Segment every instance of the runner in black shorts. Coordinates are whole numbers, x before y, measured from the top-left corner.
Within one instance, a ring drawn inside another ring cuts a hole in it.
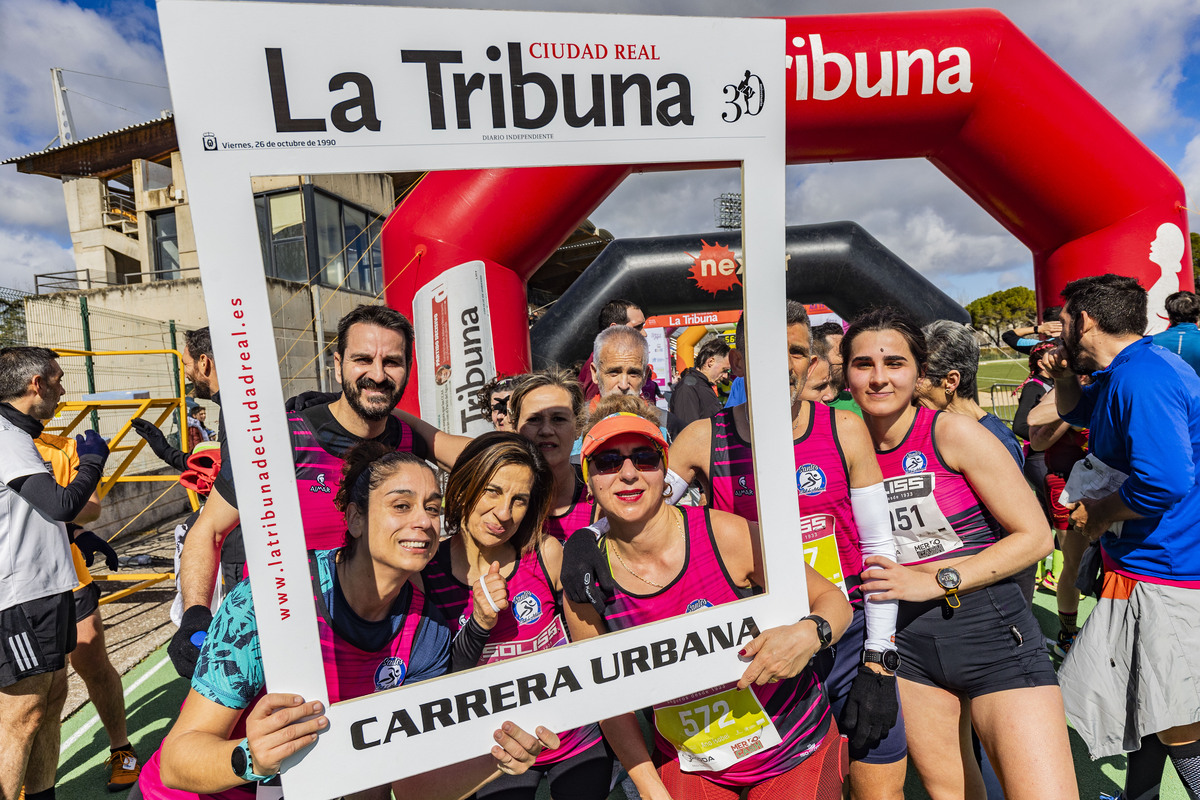
[[[896,637],[901,659],[898,674],[910,755],[931,798],[984,797],[985,789],[972,751],[970,731],[973,724],[1009,800],[1078,797],[1061,695],[1042,643],[1039,627],[1012,576],[1051,551],[1051,534],[1035,498],[999,439],[966,415],[937,412],[912,404],[927,364],[925,338],[915,323],[891,310],[870,311],[851,325],[841,343],[848,384],[870,430],[886,486],[897,559],[870,555],[863,577],[867,597],[900,600]]]
[[[56,353],[43,347],[0,348],[0,471],[0,592],[0,797],[12,798],[24,787],[27,800],[40,800],[52,794],[59,751],[59,717],[66,694],[65,658],[76,642],[73,596],[76,578],[65,522],[75,518],[86,504],[100,479],[109,447],[94,430],[76,438],[80,464],[76,478],[67,486],[59,486],[33,443],[42,432],[41,419],[49,419],[65,391]]]
[[[65,592],[29,601],[0,611],[0,640],[2,652],[0,656],[0,689],[11,687],[27,678],[64,669],[68,655],[76,646],[76,612],[72,591]]]

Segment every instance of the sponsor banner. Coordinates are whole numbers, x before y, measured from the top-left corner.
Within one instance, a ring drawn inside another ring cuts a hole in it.
[[[658,384],[660,389],[665,392],[671,377],[671,366],[674,362],[669,339],[661,328],[653,328],[646,324],[643,328],[647,341],[649,354],[649,362],[653,372],[653,378]]]
[[[433,281],[418,289],[413,299],[414,325],[416,336],[417,365],[424,377],[420,384],[420,404],[423,418],[440,429],[455,434],[476,436],[493,429],[486,411],[478,405],[478,391],[496,375],[487,297],[486,264],[477,260],[458,265],[442,273]]]
[[[742,309],[692,312],[660,314],[647,318],[644,328],[685,327],[696,325],[735,325],[742,315]]]

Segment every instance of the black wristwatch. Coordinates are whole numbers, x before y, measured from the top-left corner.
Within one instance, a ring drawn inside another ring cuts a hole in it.
[[[961,577],[959,572],[950,566],[937,570],[935,577],[938,584],[944,591],[947,605],[953,608],[958,608],[961,604],[957,594],[959,588],[961,584]]]
[[[827,648],[833,643],[833,636],[830,624],[823,618],[817,615],[811,614],[802,618],[802,620],[812,620],[816,625],[818,638],[820,645],[820,651]]]
[[[244,738],[234,749],[231,754],[231,770],[243,780],[249,782],[265,782],[275,777],[256,774],[253,769],[252,757],[249,749],[248,740]]]
[[[864,666],[870,663],[878,663],[887,671],[894,673],[898,670],[901,660],[896,650],[886,650],[882,651],[870,650],[864,650],[861,655],[860,661],[860,665]]]

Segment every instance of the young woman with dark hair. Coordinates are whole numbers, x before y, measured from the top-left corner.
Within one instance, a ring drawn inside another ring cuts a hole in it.
[[[1078,797],[1061,696],[1038,625],[1012,577],[1051,551],[1050,529],[1016,464],[996,437],[966,415],[936,412],[916,403],[917,385],[926,368],[926,346],[920,329],[909,318],[887,308],[866,313],[849,327],[841,344],[848,387],[863,411],[885,480],[898,559],[868,556],[863,586],[873,600],[900,600],[896,639],[902,661],[897,672],[908,737],[909,755],[933,800],[986,797],[971,743],[972,723],[1010,800]]]
[[[434,606],[412,581],[438,549],[442,496],[434,473],[420,458],[368,440],[347,453],[343,480],[335,502],[345,515],[347,530],[345,545],[337,550],[312,551],[309,560],[318,613],[318,628],[330,700],[335,702],[445,674],[450,669],[450,632]],[[204,642],[188,698],[160,750],[142,770],[138,792],[152,800],[240,799],[255,797],[255,784],[275,776],[284,760],[312,744],[328,724],[321,702],[307,702],[293,694],[267,693],[250,582],[243,581],[227,595]],[[557,736],[539,727],[535,737],[507,722],[496,732],[491,754],[355,795],[361,798],[384,798],[393,790],[401,796],[459,798],[502,774],[519,774],[530,767],[545,745],[557,746]]]
[[[422,573],[423,587],[456,634],[453,649],[454,669],[464,669],[566,644],[567,634],[562,615],[562,544],[542,531],[552,501],[554,476],[536,445],[517,434],[496,432],[481,435],[465,448],[446,484],[445,525],[451,535]],[[560,734],[562,747],[541,757],[524,775],[500,778],[479,791],[476,796],[493,800],[533,800],[543,775],[548,779],[551,796],[559,800],[604,800],[609,790],[613,759],[595,723]]]

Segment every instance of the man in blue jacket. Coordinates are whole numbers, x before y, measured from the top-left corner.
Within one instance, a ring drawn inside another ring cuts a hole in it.
[[[1165,302],[1169,323],[1168,329],[1153,336],[1154,343],[1163,347],[1179,356],[1200,375],[1200,327],[1196,324],[1200,318],[1200,300],[1194,292],[1181,291],[1168,296]]]
[[[1153,778],[1135,763],[1145,741],[1153,751],[1161,741],[1192,798],[1200,795],[1200,660],[1196,659],[1200,609],[1200,378],[1183,362],[1142,335],[1147,323],[1147,292],[1133,279],[1112,274],[1075,280],[1063,290],[1063,343],[1042,362],[1055,380],[1058,414],[1070,424],[1090,429],[1091,471],[1115,470],[1112,484],[1075,504],[1071,521],[1091,541],[1099,540],[1105,568],[1101,600],[1087,620],[1059,673],[1067,713],[1095,758],[1127,752],[1131,755],[1125,795],[1130,799],[1156,795],[1162,767]],[[1080,388],[1076,375],[1091,375],[1090,385]]]

